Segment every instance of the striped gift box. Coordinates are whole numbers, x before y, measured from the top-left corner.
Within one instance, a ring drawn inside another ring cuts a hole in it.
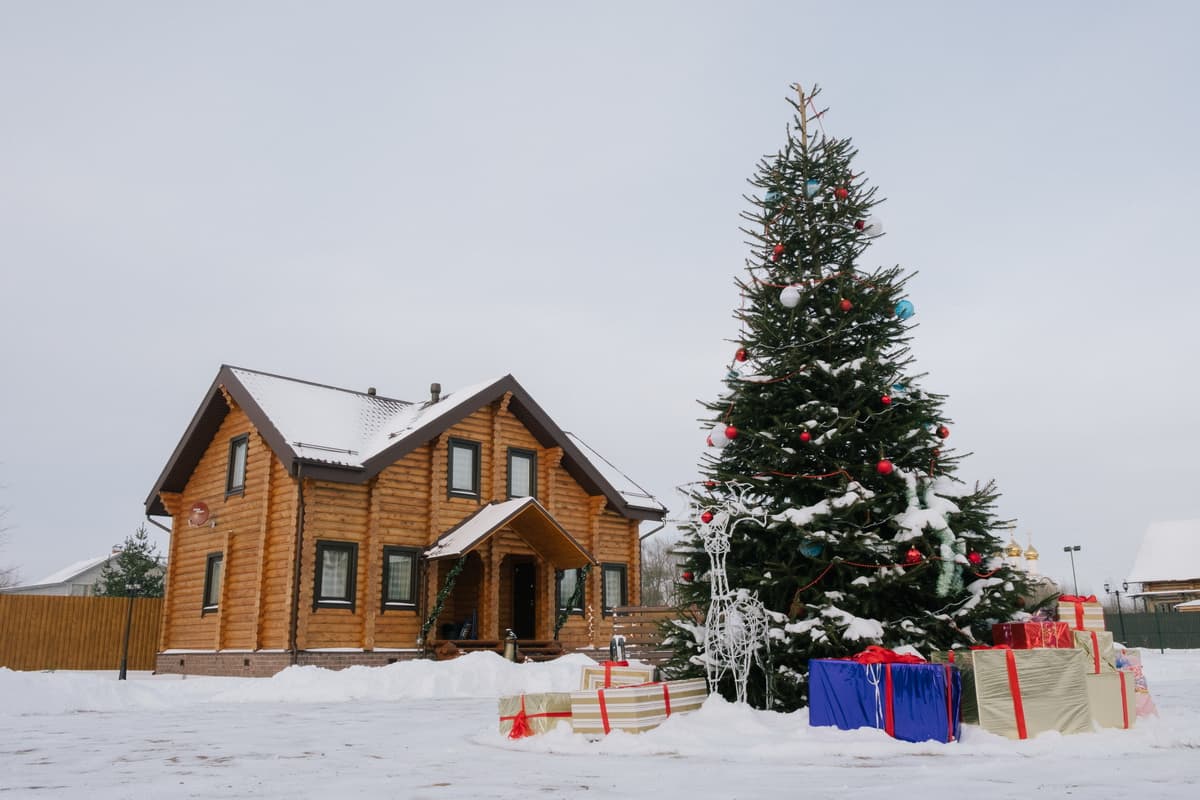
[[[1103,608],[1094,595],[1090,596],[1079,596],[1061,595],[1057,607],[1059,619],[1068,623],[1072,630],[1091,630],[1102,631],[1106,629],[1104,619]]]
[[[571,693],[571,724],[575,733],[604,734],[617,729],[633,732],[641,732],[656,727],[672,715],[694,711],[702,705],[708,693],[705,679],[683,680],[577,692]]]
[[[630,665],[626,662],[605,662],[596,666],[587,666],[582,669],[581,691],[648,683],[655,680],[655,667],[651,665]]]

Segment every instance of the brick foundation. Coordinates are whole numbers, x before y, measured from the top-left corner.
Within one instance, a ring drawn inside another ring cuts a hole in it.
[[[189,652],[185,653],[159,653],[156,657],[155,673],[174,674],[253,677],[269,677],[291,665],[291,654],[287,652]],[[416,652],[314,652],[302,651],[297,654],[297,665],[312,665],[328,669],[341,669],[352,666],[385,666],[391,663],[419,658],[421,654]]]

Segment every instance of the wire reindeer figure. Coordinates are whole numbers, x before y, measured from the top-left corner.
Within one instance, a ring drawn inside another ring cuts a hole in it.
[[[769,628],[767,611],[757,595],[744,588],[730,589],[726,568],[726,561],[733,532],[739,524],[753,520],[765,525],[767,513],[747,501],[753,487],[742,484],[730,484],[730,497],[720,505],[711,505],[702,509],[694,503],[692,507],[695,527],[710,561],[710,603],[706,619],[703,657],[710,686],[715,688],[727,672],[733,675],[737,702],[747,702],[747,687],[752,661],[758,664],[766,677],[766,704],[771,707],[770,681],[765,662],[769,649]]]

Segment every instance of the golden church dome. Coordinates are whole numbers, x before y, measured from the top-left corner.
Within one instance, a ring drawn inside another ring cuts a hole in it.
[[[1006,556],[1010,558],[1019,558],[1022,554],[1022,550],[1015,540],[1011,540],[1006,549]]]

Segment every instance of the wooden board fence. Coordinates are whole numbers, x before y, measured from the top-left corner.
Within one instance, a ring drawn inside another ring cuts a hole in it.
[[[0,666],[15,670],[77,669],[86,670],[119,669],[129,600],[123,598],[44,596],[0,594]],[[158,642],[162,608],[162,598],[141,598],[134,600],[128,652],[128,670],[153,670]]]

